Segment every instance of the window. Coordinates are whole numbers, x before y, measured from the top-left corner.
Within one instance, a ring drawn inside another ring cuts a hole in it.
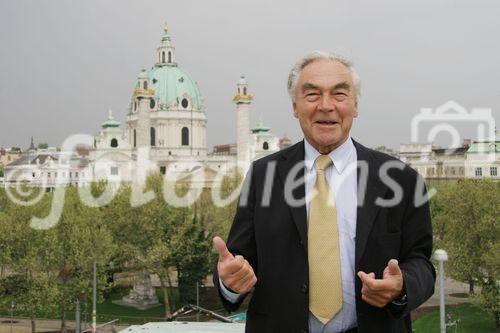
[[[490,167],[490,176],[496,176],[498,175],[497,171],[497,167],[496,166],[494,167]]]
[[[146,89],[144,90],[148,89],[147,81],[144,81],[143,84],[143,89]]]
[[[133,147],[136,147],[136,131],[134,128],[133,133]]]
[[[480,167],[476,168],[475,169],[475,176],[477,177],[481,177],[482,175],[482,168]]]
[[[168,62],[171,63],[172,61],[171,52],[168,52]]]
[[[268,150],[269,149],[269,145],[267,141],[263,143],[263,150]]]
[[[72,172],[69,172],[69,176],[71,179],[72,176]]]
[[[151,127],[150,130],[150,144],[151,146],[155,146],[156,142],[155,128]]]
[[[114,166],[110,168],[110,174],[113,175],[118,175],[118,167]]]
[[[183,108],[187,108],[189,105],[189,103],[187,99],[185,97],[183,100],[182,98],[181,104]]]
[[[111,141],[110,145],[113,149],[114,148],[118,147],[118,142],[116,138],[115,138],[111,139]]]
[[[243,95],[246,95],[247,93],[247,89],[245,86],[243,89]]]
[[[181,131],[181,143],[184,147],[185,146],[189,145],[189,129],[187,127],[183,127]]]
[[[154,99],[150,99],[150,109],[154,109],[155,105],[155,100]]]
[[[49,178],[51,177],[51,173],[49,171],[47,174],[48,179]]]
[[[58,177],[58,173],[56,172],[54,172],[54,177],[57,178]]]
[[[170,157],[172,155],[171,151],[169,151],[168,154]]]
[[[166,166],[160,166],[160,173],[164,175],[166,174]]]
[[[162,52],[162,61],[160,62],[165,63],[165,52]]]
[[[36,175],[34,171],[32,174],[33,179],[34,178],[35,178]]]
[[[75,172],[75,178],[78,178],[79,175],[78,172]]]

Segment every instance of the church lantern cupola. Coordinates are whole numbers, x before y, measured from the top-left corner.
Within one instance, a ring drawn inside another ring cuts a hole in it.
[[[236,104],[240,104],[242,103],[246,104],[250,104],[253,99],[252,95],[248,94],[248,84],[244,75],[242,75],[238,81],[237,86],[237,92],[235,96],[234,95],[233,100]]]
[[[172,45],[170,36],[168,33],[168,28],[165,24],[164,30],[164,34],[162,37],[160,45],[157,50],[157,66],[176,66],[175,59],[174,54],[175,56],[175,49]]]

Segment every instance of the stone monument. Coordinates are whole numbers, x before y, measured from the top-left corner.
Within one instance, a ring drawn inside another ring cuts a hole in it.
[[[119,305],[133,307],[137,309],[143,310],[155,307],[161,305],[158,300],[156,294],[155,289],[152,285],[150,276],[147,272],[143,271],[134,277],[134,284],[130,294],[124,297],[120,300],[118,300],[112,302]]]

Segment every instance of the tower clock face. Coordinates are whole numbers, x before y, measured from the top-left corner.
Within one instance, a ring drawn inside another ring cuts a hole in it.
[[[183,100],[182,98],[181,104],[183,108],[187,108],[189,103],[188,102],[188,101],[185,97]]]
[[[156,100],[152,99],[150,101],[150,108],[153,109],[154,109],[155,105],[155,101]]]

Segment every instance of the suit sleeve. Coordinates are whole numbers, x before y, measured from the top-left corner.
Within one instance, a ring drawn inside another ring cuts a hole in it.
[[[256,197],[255,189],[254,172],[255,167],[253,163],[246,176],[238,201],[236,212],[228,238],[227,243],[228,250],[234,255],[241,255],[250,263],[256,275],[258,271],[257,253],[256,248],[254,232],[254,213]],[[220,285],[216,265],[213,277],[214,285],[218,290],[220,297],[225,309],[229,312],[236,311],[240,306],[247,295],[242,296],[234,303],[227,300],[222,291]]]
[[[407,304],[403,307],[387,307],[392,316],[399,318],[405,316],[415,309],[428,299],[434,293],[435,275],[435,270],[433,265],[430,261],[430,257],[432,252],[432,227],[427,194],[424,181],[418,173],[410,169],[413,175],[411,185],[405,188],[412,194],[407,195],[406,210],[403,218],[402,233],[402,241],[400,253],[401,260],[399,264],[403,274],[404,284],[404,290],[407,296]]]

